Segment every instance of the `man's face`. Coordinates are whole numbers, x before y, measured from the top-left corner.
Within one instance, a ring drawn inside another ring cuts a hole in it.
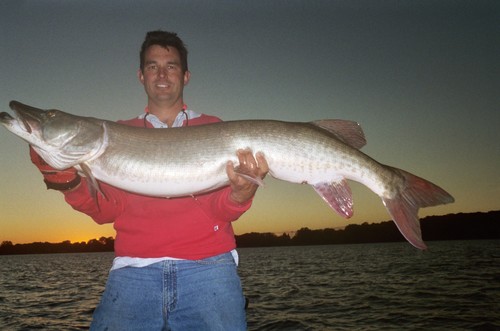
[[[168,103],[173,104],[182,99],[183,89],[189,81],[190,74],[188,70],[183,74],[179,52],[175,47],[164,48],[158,45],[153,45],[146,50],[144,60],[144,68],[138,72],[139,79],[144,86],[146,93],[151,100],[158,103]]]

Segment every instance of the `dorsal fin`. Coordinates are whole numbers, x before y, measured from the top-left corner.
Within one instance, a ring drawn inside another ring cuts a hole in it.
[[[354,121],[344,120],[317,120],[310,123],[314,125],[326,130],[335,135],[339,139],[345,143],[357,149],[361,149],[366,144],[366,140],[363,131],[361,127],[358,123]]]

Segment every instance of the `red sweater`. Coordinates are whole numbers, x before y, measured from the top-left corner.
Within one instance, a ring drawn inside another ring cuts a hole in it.
[[[251,206],[251,201],[240,205],[229,199],[230,188],[226,187],[210,193],[193,197],[171,198],[157,198],[138,195],[119,189],[101,182],[100,186],[108,200],[98,194],[98,204],[93,201],[84,177],[82,183],[79,187],[72,191],[64,193],[66,201],[75,209],[86,214],[99,224],[113,223],[116,231],[115,246],[115,255],[144,258],[157,257],[169,257],[193,260],[206,258],[231,251],[236,246],[231,222],[236,220]],[[202,115],[189,120],[189,125],[200,125],[221,121],[217,117]],[[132,126],[144,126],[143,119],[136,118],[131,120],[118,122]],[[148,121],[147,127],[152,127]]]

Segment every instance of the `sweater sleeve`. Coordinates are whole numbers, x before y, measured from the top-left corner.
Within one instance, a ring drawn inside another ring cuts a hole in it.
[[[229,186],[213,192],[195,197],[201,207],[207,215],[214,219],[227,222],[231,222],[237,220],[242,215],[251,207],[253,199],[252,199],[242,204],[237,203],[230,199],[231,188]]]
[[[126,203],[126,193],[107,184],[100,182],[100,188],[105,196],[104,198],[98,191],[96,201],[90,192],[88,183],[85,178],[82,178],[81,184],[74,190],[63,192],[66,202],[73,207],[72,208],[89,216],[97,223],[101,224],[108,223],[112,223],[124,210]]]

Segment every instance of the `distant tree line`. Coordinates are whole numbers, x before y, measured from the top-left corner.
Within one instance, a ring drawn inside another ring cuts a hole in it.
[[[343,229],[326,229],[312,230],[306,227],[297,231],[293,237],[285,234],[279,236],[272,233],[250,233],[236,236],[238,247],[283,246],[318,245],[343,244],[368,243],[397,242],[405,240],[393,221],[387,221],[379,223],[350,224]],[[421,219],[422,236],[425,241],[446,240],[468,240],[491,239],[500,239],[500,211],[493,211],[486,213],[463,213],[438,216],[432,216]]]
[[[249,233],[236,236],[237,247],[290,246],[311,245],[349,244],[358,243],[396,242],[405,240],[392,220],[380,223],[351,224],[342,229],[330,229],[312,230],[308,228],[300,228],[293,237],[287,234],[277,235],[273,233]],[[423,239],[427,241],[440,240],[500,239],[500,211],[492,211],[485,213],[463,213],[438,216],[432,216],[421,219],[421,224]],[[59,243],[38,242],[27,244],[14,244],[9,241],[2,242],[0,246],[0,255],[13,254],[34,254],[113,251],[114,241],[112,237],[103,237],[86,242],[74,243],[67,241]]]
[[[10,241],[3,241],[0,246],[0,255],[17,254],[39,254],[62,253],[70,253],[95,252],[114,251],[114,238],[110,237],[102,237],[98,239],[92,239],[86,242],[81,242],[71,243],[69,240],[58,243],[38,242],[23,244],[14,244]]]

